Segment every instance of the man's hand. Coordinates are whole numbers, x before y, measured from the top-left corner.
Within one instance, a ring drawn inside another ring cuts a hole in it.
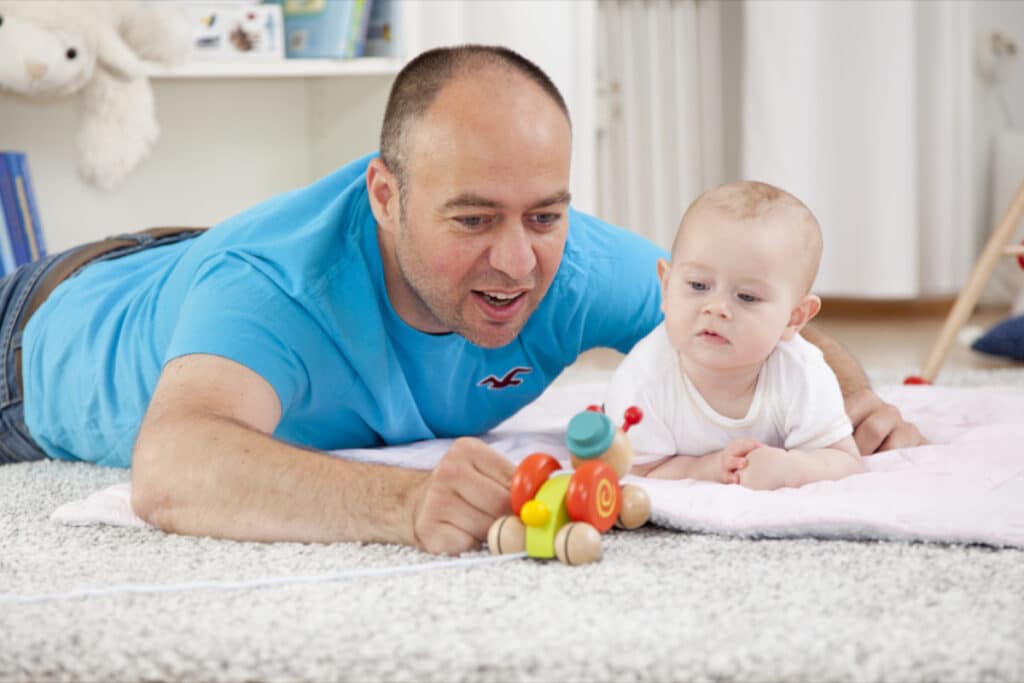
[[[854,438],[861,454],[870,455],[881,451],[922,445],[928,443],[916,426],[905,421],[896,407],[881,400],[876,393],[869,388],[863,388],[847,396],[845,400],[845,408],[854,426]]]
[[[414,492],[413,531],[416,544],[420,549],[436,554],[457,554],[477,548],[486,538],[491,523],[499,516],[511,513],[509,489],[516,465],[478,439],[469,437],[456,440],[437,466]]]

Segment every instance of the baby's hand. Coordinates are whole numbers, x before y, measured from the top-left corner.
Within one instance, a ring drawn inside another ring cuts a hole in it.
[[[748,488],[759,490],[772,490],[788,486],[789,476],[792,464],[789,455],[785,449],[764,446],[750,451],[746,456],[746,465],[738,475],[740,484]]]
[[[753,439],[739,439],[730,443],[723,449],[714,453],[716,462],[717,476],[712,479],[728,484],[736,484],[741,483],[740,473],[748,464],[748,454],[761,447],[760,443]]]

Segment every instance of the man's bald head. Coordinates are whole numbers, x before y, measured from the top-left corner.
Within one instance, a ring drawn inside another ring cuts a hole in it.
[[[458,77],[496,70],[519,75],[538,86],[553,101],[569,121],[569,113],[564,100],[554,83],[537,65],[510,49],[495,46],[465,45],[456,47],[436,48],[420,54],[405,66],[396,78],[390,93],[383,122],[380,141],[381,158],[390,171],[397,176],[400,188],[404,185],[407,162],[407,132],[425,114],[445,86]]]

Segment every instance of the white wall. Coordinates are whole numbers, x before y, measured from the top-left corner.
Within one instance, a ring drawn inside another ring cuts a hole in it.
[[[0,148],[27,152],[48,249],[51,253],[86,241],[154,226],[177,225],[211,225],[275,194],[300,186],[355,157],[375,149],[391,76],[360,76],[317,79],[289,78],[261,79],[153,79],[156,104],[162,134],[151,155],[119,187],[105,193],[81,181],[75,169],[75,141],[79,112],[77,97],[42,104],[0,93]]]
[[[972,84],[973,128],[973,189],[976,199],[972,220],[976,246],[979,250],[1008,204],[1007,189],[999,196],[994,196],[992,165],[998,135],[1011,128],[1000,100],[1002,96],[1012,119],[1012,128],[1020,134],[1024,136],[1024,0],[976,0],[972,5],[974,17],[971,29],[975,37],[997,29],[1016,41],[1018,52],[1016,58],[1004,72],[1005,80],[998,85],[986,83],[976,76]],[[983,300],[1002,303],[1010,300],[1014,293],[1024,282],[1024,275],[1017,267],[1014,259],[1003,259],[997,270]],[[1024,181],[1024,159],[1020,159],[1015,167],[1023,172],[1016,182],[1005,180],[1003,185],[1008,188]],[[1017,242],[1024,238],[1024,226],[1020,226],[1017,233]]]

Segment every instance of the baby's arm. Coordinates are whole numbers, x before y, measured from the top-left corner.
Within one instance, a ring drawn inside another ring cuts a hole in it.
[[[786,487],[797,487],[817,481],[828,480],[837,480],[863,471],[863,464],[855,442],[851,435],[827,447],[813,450],[787,450],[765,447],[751,451],[746,458],[747,464],[739,474],[739,483],[749,488],[761,490],[768,490]]]
[[[699,456],[682,455],[670,456],[654,462],[635,466],[631,470],[632,474],[651,478],[668,479],[693,479],[731,484],[740,482],[740,472],[747,464],[747,454],[761,446],[754,439],[740,439],[732,442],[723,449]]]

